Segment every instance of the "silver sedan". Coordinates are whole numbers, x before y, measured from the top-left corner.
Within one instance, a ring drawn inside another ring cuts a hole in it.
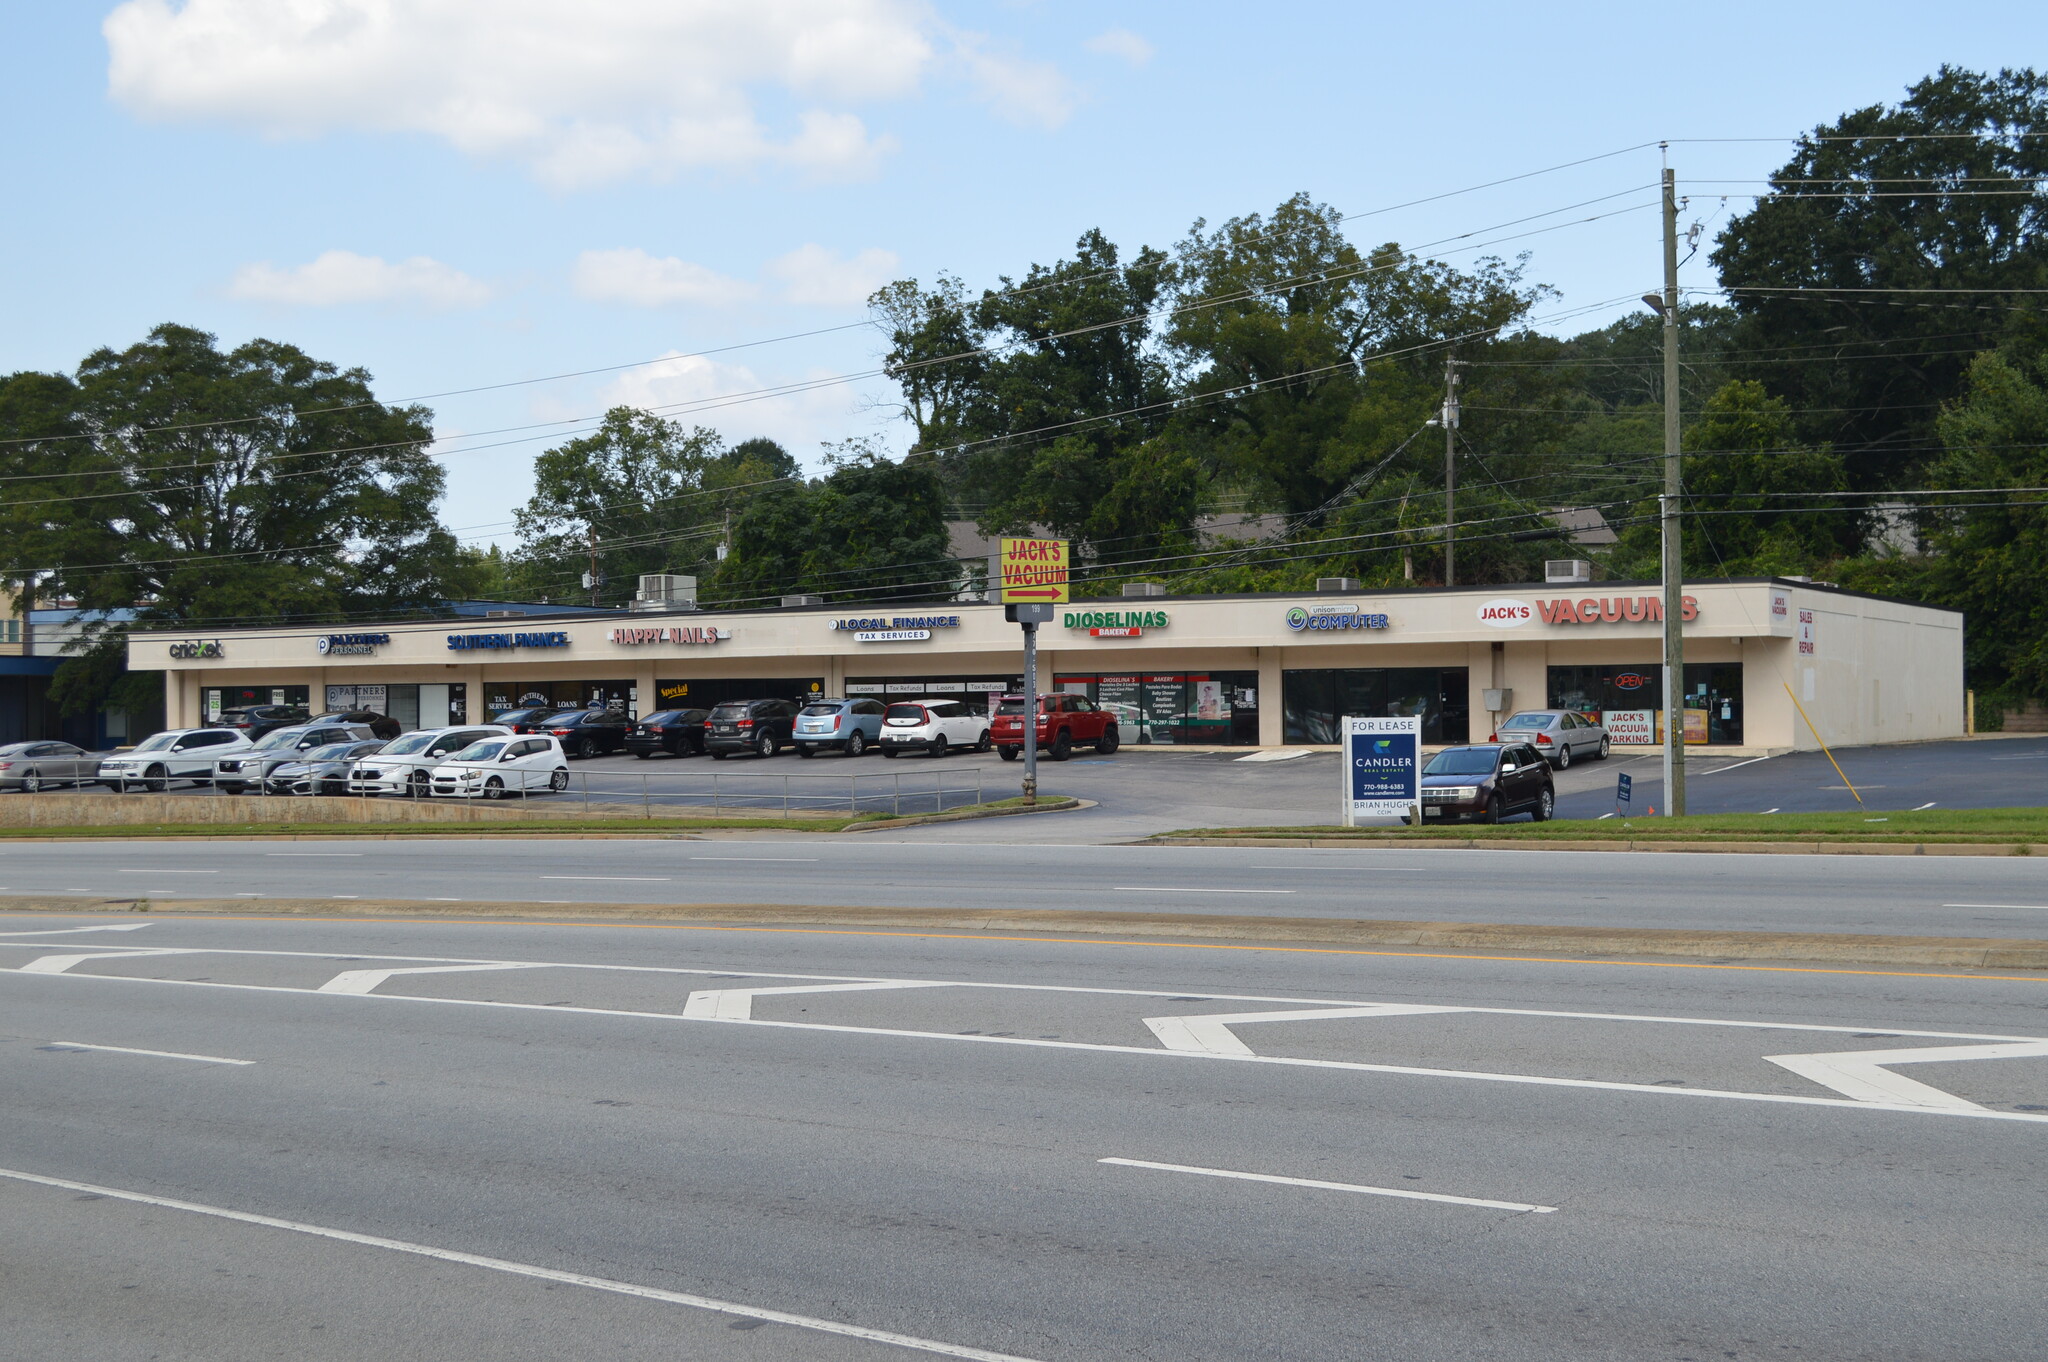
[[[101,757],[60,741],[17,742],[0,748],[0,789],[16,789],[31,793],[59,785],[78,787],[95,781]]]
[[[1604,727],[1576,711],[1562,710],[1529,710],[1517,712],[1501,723],[1496,731],[1496,741],[1517,741],[1531,743],[1543,757],[1559,770],[1567,769],[1574,760],[1606,758],[1612,741]]]

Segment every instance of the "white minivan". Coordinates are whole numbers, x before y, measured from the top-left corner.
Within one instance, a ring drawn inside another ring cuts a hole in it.
[[[958,700],[928,696],[917,700],[889,703],[883,719],[880,742],[884,757],[893,758],[907,750],[923,750],[934,756],[944,756],[954,746],[970,746],[985,753],[992,745],[989,718]]]

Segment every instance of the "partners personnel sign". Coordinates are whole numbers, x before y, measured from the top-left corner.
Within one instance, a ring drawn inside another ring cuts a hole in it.
[[[1003,538],[999,541],[1000,601],[1004,604],[1039,603],[1051,605],[1069,602],[1069,541],[1051,539]]]

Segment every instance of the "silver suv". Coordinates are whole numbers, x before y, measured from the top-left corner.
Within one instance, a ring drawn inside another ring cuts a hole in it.
[[[297,761],[306,753],[329,744],[371,739],[375,735],[367,724],[311,723],[274,730],[249,747],[222,756],[216,760],[212,774],[215,786],[224,794],[241,794],[252,786],[263,789],[271,771],[284,764]]]
[[[850,757],[860,757],[879,740],[885,707],[881,700],[822,698],[812,700],[801,709],[793,730],[793,744],[801,757],[812,757],[820,750],[835,749]]]
[[[213,782],[216,759],[224,753],[248,751],[251,743],[239,731],[223,729],[185,729],[156,733],[129,750],[115,753],[102,760],[96,773],[101,784],[125,793],[134,782],[152,794],[164,791],[171,780],[180,779],[203,785]]]

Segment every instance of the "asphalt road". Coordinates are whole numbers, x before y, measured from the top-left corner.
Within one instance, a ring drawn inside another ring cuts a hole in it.
[[[1918,935],[2040,938],[2048,935],[2048,866],[2032,858],[1935,858],[1471,851],[1411,848],[1334,850],[891,842],[865,833],[834,838],[505,842],[464,839],[0,843],[0,894],[213,899],[313,898],[465,902],[758,903],[977,910],[1058,909],[1665,928],[1896,933]],[[1053,823],[1058,815],[1009,822]]]
[[[162,920],[100,933],[91,919],[42,917],[0,922],[0,1265],[7,1355],[128,1359],[990,1358],[1262,1362],[1271,1359],[2031,1359],[2040,1354],[2040,1187],[2048,1158],[2048,980],[1936,972],[1758,970],[834,933],[486,924]]]

